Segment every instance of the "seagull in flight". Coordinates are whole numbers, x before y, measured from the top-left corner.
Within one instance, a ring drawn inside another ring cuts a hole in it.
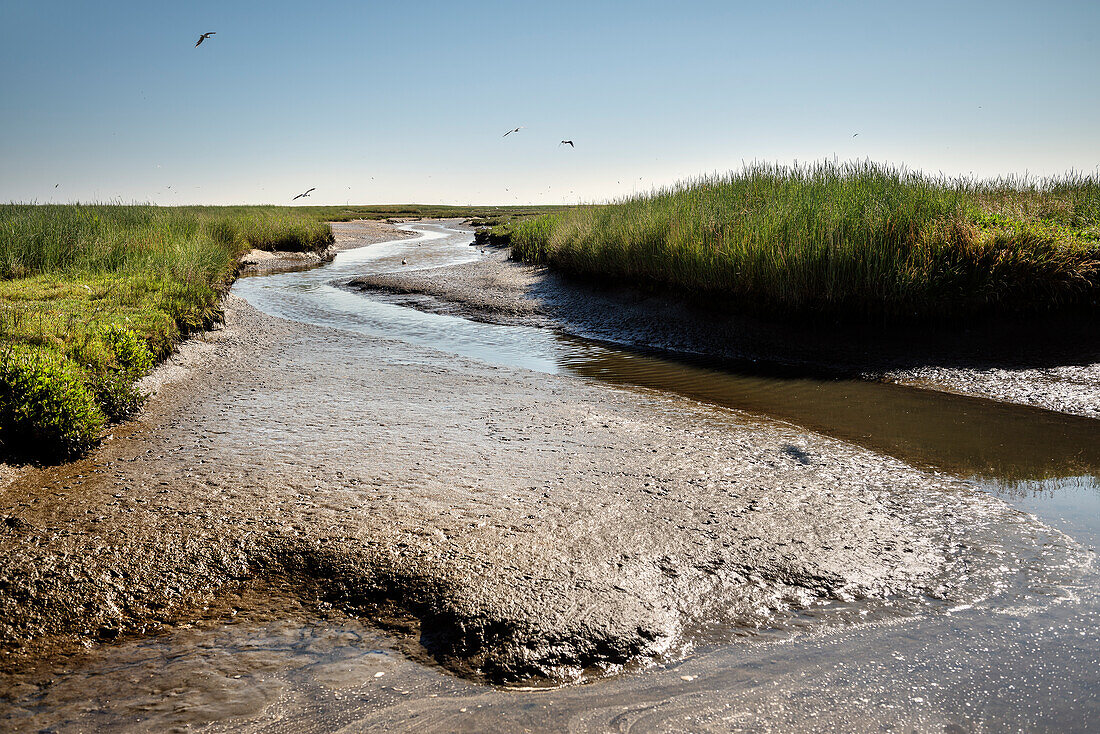
[[[571,140],[562,140],[559,145],[563,145],[567,144],[571,146],[573,148],[575,148],[574,142]]]
[[[205,40],[209,38],[210,36],[215,35],[216,32],[206,32],[201,35],[195,45],[197,47]]]
[[[306,191],[293,197],[291,201],[301,198],[307,197],[317,187],[312,187]]]
[[[524,125],[516,128],[512,129],[505,133],[502,137],[506,137],[510,134],[514,133],[518,133],[520,130],[524,129]]]

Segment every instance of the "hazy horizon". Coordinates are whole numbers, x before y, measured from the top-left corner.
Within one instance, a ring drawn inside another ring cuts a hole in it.
[[[1100,165],[1099,4],[1086,2],[930,4],[892,8],[878,4],[789,3],[780,9],[721,2],[633,3],[629,13],[614,5],[569,2],[531,8],[501,2],[388,4],[194,3],[184,7],[156,7],[138,3],[12,2],[0,9],[0,160],[0,202],[136,201],[162,204],[289,203],[294,194],[317,187],[302,203],[545,204],[606,200],[754,161],[872,160],[950,176],[1055,175],[1074,169],[1092,174]],[[217,32],[196,49],[195,40],[205,31]]]

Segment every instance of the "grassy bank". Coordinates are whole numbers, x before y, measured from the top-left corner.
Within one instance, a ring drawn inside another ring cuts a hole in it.
[[[0,442],[6,455],[33,458],[62,458],[77,454],[95,443],[105,425],[134,413],[143,400],[132,384],[165,356],[185,333],[208,327],[220,317],[219,294],[232,282],[240,255],[250,249],[321,250],[333,240],[329,225],[295,209],[266,207],[37,206],[0,205]]]
[[[982,181],[933,178],[886,166],[864,163],[786,168],[759,164],[734,173],[704,177],[606,206],[579,207],[495,228],[492,237],[511,246],[516,257],[603,282],[633,284],[681,293],[726,308],[784,317],[823,317],[865,320],[944,320],[1069,308],[1095,309],[1100,296],[1100,179],[1075,175],[1038,181],[1011,180]]]

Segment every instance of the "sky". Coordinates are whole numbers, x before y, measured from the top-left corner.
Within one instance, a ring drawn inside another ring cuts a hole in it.
[[[1034,2],[759,2],[720,1],[396,2],[70,2],[3,0],[0,4],[0,202],[288,203],[294,194],[316,186],[308,204],[405,203],[499,204],[599,202],[755,161],[869,160],[951,175],[1058,174],[1073,169],[1094,174],[1100,160],[1100,1]],[[196,49],[198,35],[208,30],[217,33]]]

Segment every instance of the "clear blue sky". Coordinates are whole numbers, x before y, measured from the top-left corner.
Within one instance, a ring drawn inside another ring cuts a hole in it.
[[[953,174],[1054,173],[1073,168],[1093,172],[1100,163],[1100,2],[733,2],[414,2],[67,2],[3,0],[0,4],[0,201],[136,200],[163,203],[284,203],[295,193],[316,186],[311,203],[445,202],[486,203],[599,201],[704,172],[740,167],[742,160],[778,161],[867,158]],[[218,33],[197,49],[193,44],[204,30]],[[505,130],[522,125],[527,129],[503,139]],[[575,140],[576,150],[557,145],[562,138]]]

